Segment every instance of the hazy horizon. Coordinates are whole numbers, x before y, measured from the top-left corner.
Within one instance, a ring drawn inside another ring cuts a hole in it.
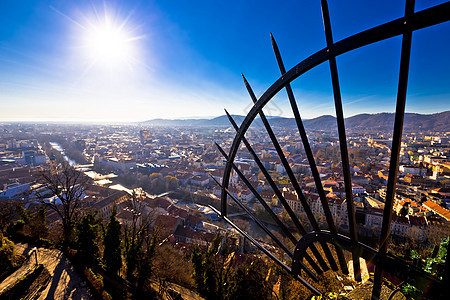
[[[320,1],[285,1],[281,6],[269,1],[234,1],[220,2],[201,0],[194,3],[180,0],[168,1],[81,0],[76,2],[55,0],[49,1],[1,1],[0,6],[0,104],[0,122],[140,122],[151,119],[203,118],[222,115],[225,107],[231,114],[246,115],[252,104],[241,78],[241,72],[245,75],[258,97],[280,77],[269,35],[274,34],[287,70],[326,46],[321,14]],[[394,112],[398,79],[401,35],[338,56],[337,60],[345,117],[363,113]],[[449,47],[450,24],[446,22],[413,33],[406,111],[427,114],[450,110],[450,56],[442,52]],[[401,0],[367,3],[353,0],[329,1],[330,14],[335,42],[354,34],[403,16],[405,2]],[[334,115],[334,103],[328,62],[324,63],[295,80],[292,84],[302,118],[309,119],[323,115]],[[293,117],[285,91],[281,91],[265,108],[266,115]],[[444,1],[417,0],[416,12]]]
[[[16,120],[6,121],[0,120],[0,124],[7,123],[39,124],[43,123],[54,124],[84,124],[99,125],[134,124],[144,123],[149,121],[158,120],[166,120],[170,121],[181,120],[211,120],[217,118],[227,116],[224,114],[215,116],[195,117],[166,118],[163,117],[142,120],[126,121],[115,121],[87,120],[24,120]],[[414,114],[427,115],[444,113],[449,111],[443,111],[432,113],[427,114],[414,112],[410,112],[406,111],[405,114]],[[303,121],[310,120],[321,117],[325,116],[329,116],[336,117],[335,115],[329,115],[326,114],[310,118],[302,118]],[[279,117],[284,118],[293,118],[295,117],[274,116],[266,115],[267,118],[275,118]],[[371,115],[388,113],[389,114],[394,112],[376,112],[374,113],[367,113]],[[348,118],[363,114],[368,114],[364,113],[347,116],[344,118]],[[244,117],[247,115],[233,114],[231,116],[240,116]]]

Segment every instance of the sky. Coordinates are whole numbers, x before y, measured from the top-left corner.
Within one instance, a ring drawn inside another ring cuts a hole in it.
[[[1,0],[0,8],[0,121],[136,122],[157,118],[191,118],[222,116],[224,107],[232,114],[246,115],[252,104],[242,80],[241,73],[245,75],[258,97],[280,76],[270,40],[270,33],[274,34],[287,70],[326,46],[319,0],[290,1],[178,0],[113,1],[81,0],[73,1]],[[401,37],[396,37],[349,52],[337,58],[345,117],[361,113],[394,112],[398,78],[401,44]],[[450,110],[450,57],[448,50],[450,43],[450,22],[413,32],[407,103],[406,111],[426,114]],[[393,0],[361,1],[348,0],[328,0],[334,41],[338,41],[359,32],[403,16],[405,1]],[[295,80],[292,84],[302,118],[308,119],[327,114],[335,116],[329,67],[328,63],[324,63]],[[265,107],[266,115],[292,117],[285,91],[281,91]],[[416,0],[416,12],[446,1]]]

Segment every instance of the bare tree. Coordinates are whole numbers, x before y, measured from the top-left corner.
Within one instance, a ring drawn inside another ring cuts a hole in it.
[[[127,203],[127,209],[131,211],[132,217],[131,224],[125,225],[124,232],[124,253],[127,270],[126,277],[132,281],[136,281],[140,290],[141,290],[150,274],[150,270],[157,243],[156,239],[157,233],[150,234],[150,226],[153,220],[153,213],[147,214],[145,210],[145,204],[142,202],[145,197],[143,190],[134,190]]]
[[[75,224],[79,217],[79,212],[81,201],[83,198],[88,178],[81,172],[80,172],[71,166],[66,162],[62,162],[57,167],[56,171],[51,172],[45,171],[41,173],[43,183],[51,192],[54,197],[50,200],[44,199],[38,195],[42,203],[57,213],[61,220],[63,228],[64,243],[69,244],[73,241],[73,237]]]

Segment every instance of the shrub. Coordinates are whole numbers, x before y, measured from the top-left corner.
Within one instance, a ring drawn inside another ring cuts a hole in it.
[[[2,244],[0,250],[0,273],[2,273],[8,269],[9,268],[14,266],[14,262],[13,261],[15,253],[15,247],[14,243],[4,236],[2,239]]]
[[[84,273],[87,279],[97,294],[100,295],[101,299],[106,300],[111,300],[112,298],[110,294],[104,290],[103,276],[95,274],[90,268],[86,267],[84,269]]]

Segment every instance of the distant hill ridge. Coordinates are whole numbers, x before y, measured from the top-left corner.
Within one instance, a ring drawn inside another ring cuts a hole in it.
[[[450,110],[438,113],[430,114],[405,113],[404,126],[405,131],[431,130],[432,131],[450,131]],[[346,118],[345,123],[347,129],[358,130],[371,129],[383,131],[386,130],[392,130],[394,122],[394,113],[379,113],[375,114],[361,114]],[[184,127],[207,126],[231,126],[226,114],[212,119],[154,119],[142,122],[141,125],[151,126]],[[330,115],[325,115],[311,119],[303,120],[304,125],[307,129],[314,130],[336,130],[336,118]],[[296,123],[294,118],[277,117],[268,117],[270,123],[272,127],[296,128]],[[239,124],[244,120],[245,116],[237,115],[233,115],[234,120]],[[254,126],[262,126],[261,120],[257,117],[252,124]]]

